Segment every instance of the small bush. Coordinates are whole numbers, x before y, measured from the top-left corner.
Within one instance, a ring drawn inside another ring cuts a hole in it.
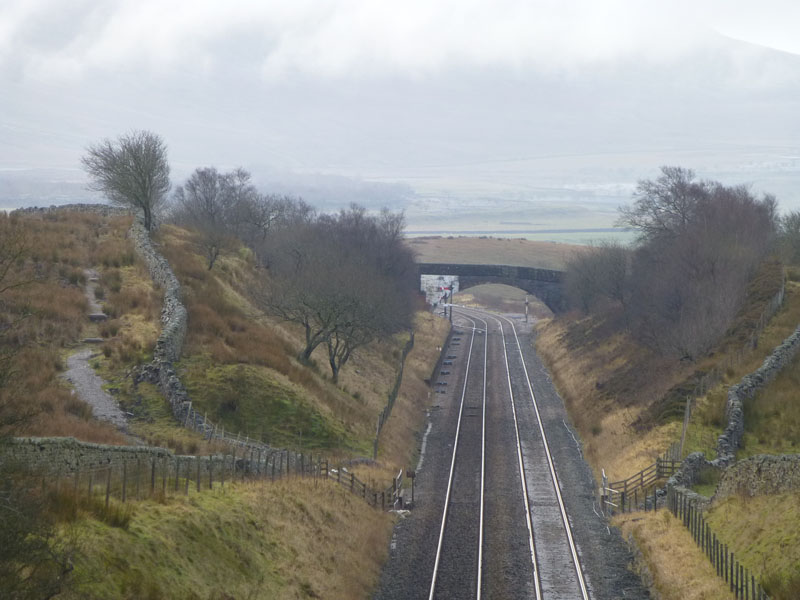
[[[774,600],[797,600],[800,596],[800,572],[795,572],[784,577],[779,573],[773,572],[764,577],[761,583],[768,595]]]

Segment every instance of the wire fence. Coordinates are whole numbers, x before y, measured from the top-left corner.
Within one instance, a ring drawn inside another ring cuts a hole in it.
[[[123,503],[151,498],[163,498],[178,494],[188,495],[190,490],[201,492],[222,488],[235,482],[250,481],[274,481],[290,477],[310,478],[331,480],[363,499],[372,506],[384,510],[404,507],[404,478],[402,469],[394,478],[388,487],[376,489],[363,482],[345,467],[331,467],[328,460],[318,456],[284,450],[273,451],[265,454],[251,450],[240,454],[205,456],[178,456],[166,455],[161,457],[124,459],[106,466],[82,469],[80,464],[68,471],[45,472],[42,476],[42,487],[53,487],[57,490],[72,489],[76,496],[86,495],[87,500],[103,500],[107,508],[112,498]]]
[[[412,329],[409,338],[402,351],[399,368],[395,380],[395,382],[387,397],[387,404],[377,417],[376,432],[373,444],[373,459],[377,458],[380,434],[385,423],[391,414],[395,402],[397,398],[402,381],[403,373],[406,359],[408,355],[414,347],[414,333]]]
[[[740,562],[733,552],[729,550],[728,545],[722,542],[711,529],[698,505],[686,495],[673,488],[668,488],[666,503],[669,509],[689,530],[698,547],[702,550],[716,570],[716,574],[726,582],[737,600],[769,600],[769,597],[753,573]]]

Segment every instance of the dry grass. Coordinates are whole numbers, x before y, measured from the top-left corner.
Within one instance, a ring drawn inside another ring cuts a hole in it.
[[[15,375],[9,387],[1,391],[3,407],[15,414],[30,414],[34,415],[7,433],[23,435],[72,435],[88,441],[111,443],[124,443],[124,437],[108,426],[91,420],[91,409],[71,394],[59,377],[65,366],[66,349],[75,345],[81,337],[94,333],[86,316],[88,305],[83,289],[85,282],[84,269],[101,265],[105,261],[122,264],[131,261],[132,249],[124,234],[130,220],[122,219],[104,219],[96,215],[64,212],[50,214],[23,216],[18,221],[28,240],[28,255],[16,264],[13,278],[31,283],[4,292],[0,306],[0,322],[13,324],[4,334],[1,345],[17,353],[14,363]]]
[[[539,329],[537,349],[547,364],[574,424],[580,433],[586,458],[598,477],[602,468],[611,480],[623,479],[649,465],[676,439],[679,424],[669,423],[645,430],[637,426],[652,399],[664,394],[687,374],[687,370],[672,369],[624,335],[603,336],[602,327],[587,318],[584,323],[573,323],[572,328],[563,320],[546,321]]]
[[[724,413],[728,386],[741,380],[743,376],[756,370],[773,350],[777,346],[794,331],[800,322],[800,284],[788,280],[784,304],[760,335],[757,348],[740,355],[737,347],[730,347],[718,353],[717,359],[724,362],[732,353],[737,353],[737,363],[726,371],[723,382],[697,401],[687,433],[687,452],[701,451],[714,458],[717,438],[724,428]],[[800,382],[796,374],[800,362],[796,360],[761,393],[745,405],[745,434],[740,457],[763,453],[797,452],[800,441],[800,414],[795,399],[797,386]]]
[[[788,286],[785,308],[776,315],[759,338],[758,349],[740,355],[743,341],[752,335],[754,324],[780,285],[781,269],[776,263],[769,262],[764,264],[750,288],[742,309],[715,352],[693,364],[681,363],[676,360],[659,356],[619,331],[619,316],[611,313],[601,317],[580,317],[572,314],[557,318],[541,326],[537,347],[551,372],[585,445],[587,458],[597,476],[603,468],[612,480],[628,477],[650,464],[674,442],[679,440],[686,395],[694,390],[700,377],[717,365],[726,364],[735,356],[736,365],[725,373],[724,385],[738,380],[745,374],[754,370],[795,325],[788,326],[794,320],[796,291],[793,283]],[[707,397],[699,400],[687,438],[687,449],[711,451],[721,430],[724,406],[724,389],[720,386]]]
[[[220,258],[212,271],[207,269],[197,251],[197,245],[193,234],[181,229],[165,226],[160,233],[161,248],[183,285],[190,325],[181,368],[188,387],[195,390],[219,388],[217,379],[227,377],[228,366],[249,365],[262,369],[257,373],[251,369],[241,382],[269,381],[269,388],[284,378],[297,390],[288,395],[305,398],[302,402],[285,404],[302,406],[318,416],[311,420],[318,424],[308,428],[283,410],[271,415],[269,424],[262,418],[216,410],[219,406],[207,406],[210,415],[215,412],[225,426],[232,429],[244,427],[243,420],[250,422],[249,431],[257,435],[261,432],[274,437],[273,442],[304,448],[323,448],[334,457],[345,458],[353,454],[370,455],[375,419],[386,403],[387,394],[394,382],[401,349],[408,335],[400,335],[375,343],[355,354],[341,372],[338,386],[332,385],[325,369],[326,359],[325,348],[319,348],[312,356],[312,366],[300,364],[295,358],[301,347],[303,333],[301,328],[266,317],[250,298],[250,290],[258,278],[267,275],[255,269],[247,252],[230,253]],[[239,389],[239,396],[249,398],[263,395],[261,389]],[[192,368],[200,358],[215,365],[216,370]],[[288,426],[295,422],[292,431],[276,429],[277,422],[285,416]],[[337,448],[330,433],[341,432]],[[252,414],[256,407],[249,402],[247,414]],[[274,401],[264,398],[274,408]],[[280,383],[281,390],[290,389]]]
[[[573,252],[581,250],[585,247],[553,242],[544,242],[521,239],[482,237],[417,237],[409,239],[407,243],[417,255],[416,262],[472,264],[499,264],[561,270]]]
[[[718,578],[710,562],[696,545],[687,529],[666,508],[654,513],[635,513],[615,517],[614,524],[620,528],[625,538],[632,536],[637,546],[641,551],[654,579],[654,584],[662,600],[733,600],[734,597],[722,579]]]
[[[137,503],[124,530],[87,516],[71,526],[84,541],[84,551],[76,558],[75,583],[64,598],[228,598],[275,599],[318,598],[349,600],[370,597],[386,555],[392,519],[331,482],[293,479],[281,482],[228,485],[223,490],[170,498],[162,502],[146,501]]]
[[[389,420],[385,424],[381,435],[379,449],[379,461],[392,471],[388,476],[393,476],[399,468],[414,468],[421,435],[425,420],[425,410],[432,404],[430,387],[426,383],[432,373],[440,352],[438,348],[442,347],[449,331],[449,322],[430,313],[418,313],[415,325],[415,346],[407,358],[403,378],[398,397]]]

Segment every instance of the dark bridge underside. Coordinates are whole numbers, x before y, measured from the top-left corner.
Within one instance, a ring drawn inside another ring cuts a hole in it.
[[[436,263],[418,263],[419,274],[444,275],[457,275],[459,279],[459,288],[463,290],[473,286],[488,283],[496,283],[509,285],[520,288],[534,295],[541,300],[555,313],[564,310],[563,289],[563,271],[526,267],[502,265],[487,265]]]

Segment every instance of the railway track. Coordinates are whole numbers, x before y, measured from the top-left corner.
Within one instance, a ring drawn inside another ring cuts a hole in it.
[[[452,447],[449,476],[439,530],[438,541],[428,599],[533,598],[540,600],[588,600],[589,596],[561,493],[556,469],[550,451],[517,331],[511,319],[472,309],[460,309],[456,311],[458,325],[469,334],[467,361],[460,387],[460,404]]]

